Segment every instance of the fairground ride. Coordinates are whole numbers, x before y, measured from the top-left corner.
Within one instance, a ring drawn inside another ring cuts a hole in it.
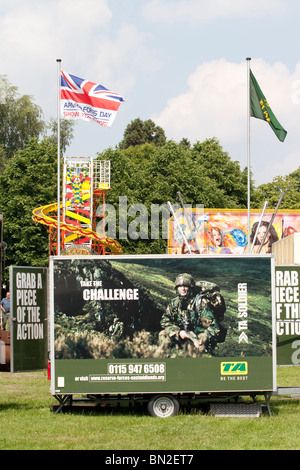
[[[33,220],[49,227],[49,255],[58,255],[58,212],[60,216],[59,222],[60,236],[60,253],[66,255],[89,254],[122,254],[122,247],[117,241],[105,236],[105,196],[110,187],[110,161],[101,161],[88,157],[65,157],[63,168],[63,198],[58,211],[58,203],[52,203],[34,209],[32,215]]]

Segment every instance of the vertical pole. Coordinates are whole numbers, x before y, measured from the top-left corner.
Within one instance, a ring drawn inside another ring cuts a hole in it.
[[[281,193],[280,197],[274,212],[270,221],[266,232],[265,233],[258,251],[259,254],[264,244],[268,234],[270,230],[277,213],[285,193],[280,189],[280,193]]]
[[[250,159],[250,62],[251,58],[247,58],[247,115],[247,170],[248,168],[247,177],[247,227],[248,235],[247,239],[248,243],[248,252],[252,251],[251,250],[250,241],[250,185],[251,176]]]
[[[60,165],[61,161],[60,152],[60,96],[61,64],[61,59],[57,59],[57,255],[60,256],[60,198]]]
[[[90,230],[93,230],[93,220],[95,220],[94,215],[94,186],[95,188],[94,179],[95,178],[94,171],[94,160],[91,156],[89,164],[90,188]],[[93,243],[93,239],[90,239],[89,245],[91,250]]]
[[[171,211],[173,215],[175,221],[176,221],[178,228],[181,233],[183,239],[187,247],[190,254],[192,254],[191,250],[185,235],[180,225],[173,208],[170,202],[168,200],[168,204]]]
[[[265,211],[268,204],[268,201],[265,201],[264,205],[260,218],[259,222],[256,229],[255,235],[252,242],[251,249],[250,251],[252,252],[254,247],[257,236],[261,223],[262,222]]]
[[[187,214],[184,203],[182,195],[180,191],[178,191],[177,194],[180,200],[182,207],[185,219],[186,219],[191,235],[192,237],[193,230],[191,220],[189,214]],[[197,242],[196,235],[195,233],[195,235],[193,238],[195,245],[196,248],[200,255],[200,248]],[[195,224],[194,225],[195,227]]]

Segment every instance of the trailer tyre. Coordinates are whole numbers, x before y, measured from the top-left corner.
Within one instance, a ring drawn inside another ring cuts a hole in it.
[[[147,407],[148,411],[151,416],[156,417],[165,418],[177,415],[179,408],[179,403],[175,397],[171,395],[155,395],[149,400]]]

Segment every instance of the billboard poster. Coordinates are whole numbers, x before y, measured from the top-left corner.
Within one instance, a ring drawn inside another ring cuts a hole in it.
[[[181,207],[176,213],[175,217],[171,217],[169,221],[168,234],[168,254],[182,254],[188,252],[186,242],[187,241],[192,253],[210,254],[244,254],[247,250],[248,215],[246,209],[222,209],[190,208],[186,207],[186,215]],[[300,231],[300,211],[295,210],[291,211],[284,211],[278,212],[274,219],[264,244],[261,249],[260,254],[272,253],[272,244],[280,239],[292,234]],[[270,210],[265,211],[263,218],[260,222],[261,214],[261,210],[252,210],[250,216],[250,241],[253,253],[258,253],[259,248],[274,212]],[[183,233],[186,239],[184,241]]]
[[[177,392],[271,391],[275,389],[274,357],[273,303],[274,255],[208,256],[137,255],[133,256],[114,255],[101,257],[81,256],[76,258],[68,256],[50,258],[51,378],[51,391],[53,395],[81,394]]]
[[[48,285],[47,280],[48,272],[48,268],[10,266],[10,273],[11,315],[11,372],[35,370],[43,369],[47,367],[48,355]]]
[[[300,266],[291,265],[289,266],[275,266],[276,282],[275,291],[276,313],[277,356],[277,365],[300,365],[300,296],[299,292],[300,282]]]

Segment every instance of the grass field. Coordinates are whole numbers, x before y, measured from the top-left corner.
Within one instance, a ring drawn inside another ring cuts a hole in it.
[[[280,395],[272,395],[271,402],[272,417],[265,413],[259,418],[220,418],[208,415],[194,408],[189,412],[181,410],[177,416],[165,419],[151,418],[143,408],[119,410],[74,410],[57,414],[52,413],[52,406],[56,401],[50,394],[50,383],[47,379],[46,370],[37,372],[13,373],[0,372],[1,393],[0,406],[0,450],[7,450],[170,450],[300,450],[300,398]],[[278,386],[300,386],[300,367],[278,367]],[[264,402],[264,398],[259,396],[258,401]]]

